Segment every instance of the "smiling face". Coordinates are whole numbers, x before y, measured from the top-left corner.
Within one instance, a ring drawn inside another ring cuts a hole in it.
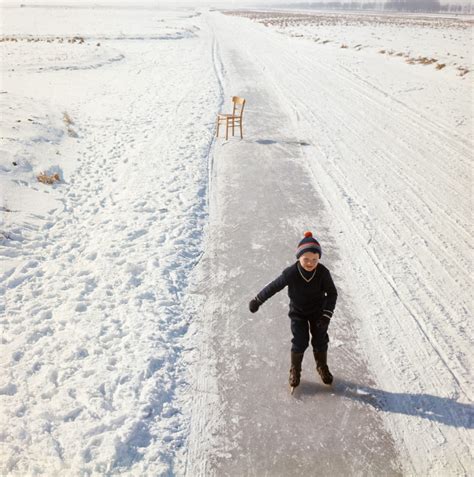
[[[303,269],[309,272],[314,271],[317,266],[319,262],[319,258],[320,258],[318,253],[310,252],[305,252],[304,254],[300,256],[298,260],[300,264]]]

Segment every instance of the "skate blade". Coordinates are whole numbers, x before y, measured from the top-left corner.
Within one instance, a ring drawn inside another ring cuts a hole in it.
[[[290,394],[293,395],[296,388],[292,386],[290,386]]]

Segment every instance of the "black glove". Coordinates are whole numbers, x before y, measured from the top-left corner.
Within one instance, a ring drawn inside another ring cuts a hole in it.
[[[330,323],[332,313],[328,311],[324,311],[322,316],[320,318],[317,326],[321,329],[327,329]]]
[[[261,303],[260,302],[256,297],[249,302],[249,308],[250,312],[254,313],[258,311],[259,308]]]

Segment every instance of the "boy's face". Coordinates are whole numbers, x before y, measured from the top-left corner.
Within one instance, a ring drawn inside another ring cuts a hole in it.
[[[300,256],[299,261],[299,262],[303,269],[310,272],[314,270],[317,266],[319,262],[319,254],[311,252],[305,252],[304,254]]]

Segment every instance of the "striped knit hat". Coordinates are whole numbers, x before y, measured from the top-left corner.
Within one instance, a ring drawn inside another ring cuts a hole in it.
[[[318,253],[321,259],[322,254],[322,250],[320,245],[316,239],[315,239],[310,231],[304,233],[304,238],[299,242],[298,247],[296,253],[297,260],[302,255],[307,252]]]

